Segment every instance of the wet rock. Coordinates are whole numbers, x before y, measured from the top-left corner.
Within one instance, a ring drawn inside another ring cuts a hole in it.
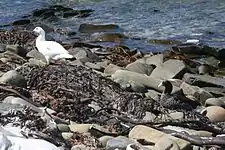
[[[72,138],[73,134],[74,133],[68,132],[63,132],[62,135],[63,139],[68,140],[70,140]]]
[[[184,94],[187,95],[191,95],[195,97],[200,102],[203,104],[204,104],[207,99],[210,98],[215,97],[212,94],[207,91],[203,89],[198,87],[199,86],[193,86],[188,84],[184,82],[183,82],[180,87],[182,88]]]
[[[187,69],[183,61],[171,59],[165,62],[161,65],[156,67],[153,71],[151,75],[151,77],[152,77],[164,80],[168,79],[177,78],[182,78],[184,73],[185,73],[186,68]]]
[[[112,75],[113,74],[118,70],[122,69],[123,68],[113,64],[110,64],[105,68],[104,73],[107,74]]]
[[[0,44],[0,53],[7,51],[6,50],[6,44]]]
[[[6,45],[6,50],[17,54],[20,56],[25,57],[27,53],[27,50],[20,46],[21,45],[16,44],[14,45]]]
[[[63,13],[63,18],[74,17],[75,16],[81,18],[90,16],[92,14],[93,10],[89,9],[85,9],[87,10],[71,10]]]
[[[70,130],[69,126],[66,124],[57,124],[57,127],[59,131],[64,132],[69,132]]]
[[[120,33],[99,33],[97,34],[98,33],[92,35],[92,41],[97,42],[121,42],[128,37],[126,37],[126,36]]]
[[[160,138],[158,142],[157,141],[154,147],[153,150],[180,150],[180,149],[177,143],[173,140],[166,137],[161,137],[163,138]]]
[[[101,146],[106,147],[108,141],[114,138],[115,137],[109,136],[103,136],[98,139],[101,145]]]
[[[206,110],[206,115],[209,119],[210,121],[215,123],[217,122],[221,122],[225,121],[225,109],[219,106],[210,106],[208,107],[201,112],[204,113],[205,113]]]
[[[31,23],[31,20],[27,19],[19,19],[21,20],[17,20],[12,23],[13,26],[20,25],[27,25]]]
[[[155,64],[153,65],[158,66],[162,64],[165,60],[164,59],[164,55],[162,54],[158,54],[156,55],[152,55],[154,56],[148,55],[147,55],[142,58],[137,60],[137,62],[151,65],[151,64]]]
[[[99,25],[89,24],[81,24],[79,28],[79,32],[86,33],[102,32],[115,30],[119,29],[119,26],[114,24]]]
[[[106,146],[106,150],[110,150],[118,148],[121,149],[126,149],[127,145],[132,143],[134,142],[130,140],[126,137],[122,136],[118,136],[118,137],[112,139],[107,142]]]
[[[126,67],[126,69],[130,71],[135,72],[142,74],[145,74],[149,76],[155,68],[155,66],[153,64],[149,65],[150,64],[145,64],[137,62],[133,62],[135,63],[128,64]]]
[[[148,41],[150,44],[154,44],[167,45],[181,44],[183,42],[174,40],[160,39],[152,39]]]
[[[175,46],[172,47],[173,50],[179,52],[187,54],[194,54],[201,55],[216,56],[217,58],[218,54],[216,48],[210,47],[205,45],[190,43],[186,43],[182,44],[179,44]]]
[[[25,106],[31,107],[31,109],[37,112],[41,112],[43,111],[34,105],[26,101],[21,98],[12,96],[9,96],[7,97],[3,100],[3,103],[12,104],[17,104]]]
[[[181,149],[191,149],[191,144],[188,142],[182,139],[177,138],[170,135],[168,135],[162,132],[146,126],[140,125],[135,126],[130,132],[129,135],[130,140],[131,139],[143,139],[147,141],[148,142],[156,143],[163,137],[170,139],[176,142],[180,148]]]
[[[72,124],[74,125],[69,125],[70,130],[73,132],[81,133],[85,133],[88,132],[91,125],[92,124]]]
[[[217,98],[208,98],[205,102],[205,106],[220,106],[224,108],[225,108],[225,97],[221,97]]]
[[[14,70],[11,70],[3,74],[0,78],[0,82],[2,83],[9,84],[15,86],[22,87],[26,88],[27,87],[27,83],[24,77],[18,73],[18,72]]]
[[[201,87],[212,87],[210,86],[217,87],[225,87],[225,80],[224,78],[214,77],[206,75],[198,75],[187,73],[185,73],[183,79],[186,82],[192,85],[195,85]]]

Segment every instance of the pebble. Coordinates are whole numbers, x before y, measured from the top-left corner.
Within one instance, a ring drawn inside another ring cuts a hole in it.
[[[88,132],[90,127],[91,127],[92,124],[71,124],[73,125],[69,125],[70,131],[80,133],[84,133]]]
[[[71,139],[73,135],[73,133],[69,132],[62,132],[61,134],[64,139],[67,140]]]
[[[189,142],[182,139],[177,138],[170,135],[168,135],[162,132],[146,126],[142,125],[136,125],[129,133],[129,138],[132,139],[143,139],[147,141],[147,142],[156,143],[160,140],[160,138],[164,137],[167,138],[174,140],[179,146],[181,150],[191,148],[191,144]]]
[[[134,142],[130,140],[126,137],[122,136],[118,136],[118,137],[108,140],[107,144],[106,145],[106,150],[119,148],[120,149],[126,149],[127,145],[132,143]]]
[[[9,84],[15,86],[26,88],[27,87],[27,83],[24,77],[18,73],[18,72],[14,70],[11,70],[3,74],[0,78],[0,82],[2,83]]]
[[[180,150],[179,146],[178,145],[175,141],[170,139],[166,137],[163,137],[158,140],[160,141],[157,141],[153,149],[154,150]]]
[[[64,132],[69,132],[70,130],[69,126],[66,124],[57,124],[57,127],[59,131]]]
[[[207,111],[206,114],[206,115],[209,119],[210,121],[215,123],[217,122],[221,122],[225,121],[225,109],[219,106],[210,106],[208,107],[202,111],[203,114],[206,110]]]
[[[224,108],[225,108],[225,97],[221,97],[217,98],[208,98],[205,102],[205,106],[220,106]]]
[[[98,140],[103,147],[106,147],[107,142],[110,140],[114,138],[115,137],[109,136],[103,136],[99,138],[98,139]]]

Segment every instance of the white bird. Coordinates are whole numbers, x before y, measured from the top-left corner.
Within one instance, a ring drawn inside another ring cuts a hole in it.
[[[47,64],[49,64],[49,62],[51,59],[56,60],[60,59],[65,58],[69,59],[74,58],[71,54],[69,54],[67,50],[61,45],[58,43],[54,41],[46,41],[45,38],[45,32],[41,27],[37,27],[32,31],[39,36],[37,37],[36,42],[36,46],[39,52],[42,53],[45,57]]]

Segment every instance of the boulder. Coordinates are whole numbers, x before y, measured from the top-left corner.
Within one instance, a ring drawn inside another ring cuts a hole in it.
[[[142,74],[145,74],[149,76],[151,74],[155,67],[153,64],[149,64],[151,65],[137,62],[133,62],[133,63],[127,65],[126,68],[126,69],[130,71],[135,72]]]
[[[205,114],[206,112],[206,116],[210,119],[209,120],[214,123],[220,122],[224,122],[225,120],[225,109],[219,106],[210,106],[208,107],[201,112],[201,113]]]
[[[208,98],[205,102],[205,106],[220,106],[224,108],[225,108],[225,97],[221,97],[217,98]]]
[[[179,60],[171,59],[165,62],[161,65],[158,65],[153,71],[151,75],[151,77],[152,77],[164,80],[175,78],[177,78],[181,79],[183,77],[183,73],[184,74],[186,69],[187,69],[183,61]]]

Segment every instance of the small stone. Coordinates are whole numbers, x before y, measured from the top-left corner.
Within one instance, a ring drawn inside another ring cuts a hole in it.
[[[157,141],[154,147],[153,150],[180,150],[180,149],[177,143],[174,141],[166,137],[161,137],[163,138],[160,138],[158,142]]]
[[[87,62],[87,61],[91,62],[95,62],[100,60],[100,58],[98,57],[99,56],[93,53],[88,49],[79,47],[75,47],[77,48],[73,48],[68,50],[70,54],[74,56],[77,60],[79,60],[83,62],[83,61]]]
[[[210,106],[208,107],[202,111],[203,114],[206,110],[206,115],[209,119],[210,121],[215,123],[217,122],[221,122],[225,121],[225,109],[219,106]]]
[[[43,67],[47,64],[45,63],[46,61],[39,60],[32,58],[30,58],[29,60],[29,64],[33,66],[38,66]]]
[[[91,148],[86,146],[86,145],[81,144],[79,145],[75,145],[70,149],[73,150],[93,150]]]
[[[225,108],[225,97],[221,97],[217,98],[208,98],[205,102],[205,106],[220,106],[224,108]]]
[[[92,124],[72,124],[74,125],[69,125],[70,131],[80,133],[84,133],[88,132],[90,127]]]
[[[6,50],[17,54],[20,56],[25,57],[27,53],[27,50],[20,46],[21,45],[16,44],[14,45],[8,45],[6,46]]]
[[[151,77],[153,77],[164,80],[171,79],[175,77],[178,78],[182,78],[184,73],[185,73],[184,70],[187,69],[186,66],[183,61],[179,60],[171,59],[167,61],[163,63],[163,64],[156,67],[151,74]]]
[[[148,121],[154,121],[154,120],[156,117],[156,115],[150,112],[145,112],[145,117],[144,115],[143,120]]]
[[[9,84],[15,86],[26,88],[27,87],[27,83],[24,77],[18,73],[18,72],[14,70],[11,70],[3,74],[0,78],[0,82],[2,83]]]
[[[184,119],[184,113],[182,112],[173,112],[169,114],[170,117],[175,120],[178,119],[176,120],[180,120]]]
[[[57,127],[59,131],[64,132],[69,132],[70,130],[69,126],[66,124],[57,124]]]
[[[4,44],[0,44],[0,53],[7,51],[6,50],[6,45]]]
[[[73,134],[73,133],[68,132],[64,132],[62,133],[61,133],[63,138],[66,140],[70,140],[72,138]]]
[[[110,64],[105,68],[104,73],[107,74],[112,75],[113,74],[118,70],[122,69],[122,68],[118,66],[113,64]]]
[[[115,137],[109,136],[103,136],[99,138],[98,141],[100,142],[101,146],[106,147],[107,142]]]
[[[126,67],[126,69],[130,71],[135,72],[142,74],[150,75],[155,68],[155,67],[152,63],[151,65],[137,62],[133,62],[135,63],[128,64]]]
[[[118,137],[112,139],[107,142],[106,146],[106,150],[110,150],[118,148],[119,149],[126,149],[127,145],[133,143],[134,143],[134,142],[130,140],[126,137],[122,136],[118,136]]]
[[[94,69],[98,71],[103,71],[105,69],[100,66],[94,63],[88,62],[86,62],[85,65],[90,68]]]
[[[168,138],[174,141],[179,145],[180,149],[184,150],[185,149],[191,149],[191,144],[189,142],[182,139],[180,139],[170,135],[168,135],[162,132],[146,126],[141,125],[137,125],[130,131],[129,136],[129,138],[132,139],[143,139],[147,141],[152,143],[156,143],[163,137]]]
[[[12,96],[9,96],[7,97],[3,100],[3,103],[14,104],[25,105],[29,107],[31,107],[31,109],[37,112],[41,112],[43,111],[34,105],[26,101],[21,98]]]

